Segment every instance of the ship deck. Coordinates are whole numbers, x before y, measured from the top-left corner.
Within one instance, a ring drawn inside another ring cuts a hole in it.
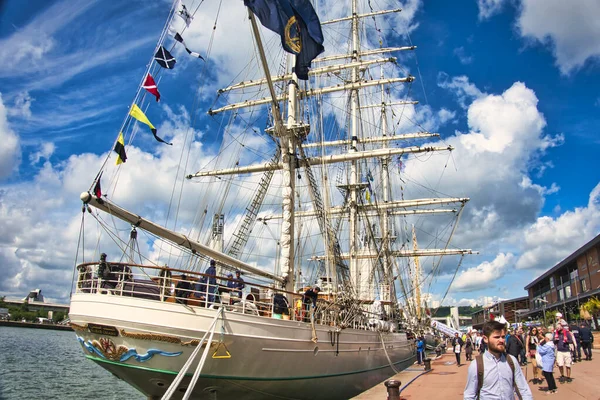
[[[464,363],[461,367],[457,367],[454,356],[451,352],[447,352],[438,359],[432,360],[430,372],[425,373],[424,368],[416,364],[391,378],[401,381],[400,398],[406,400],[436,398],[442,398],[446,400],[457,400],[462,399],[467,377],[468,363]],[[598,382],[600,378],[600,349],[594,349],[592,361],[584,361],[573,364],[571,376],[573,379],[571,383],[561,383],[557,380],[560,374],[556,366],[554,370],[554,375],[558,388],[557,393],[550,395],[545,391],[547,387],[546,383],[540,384],[532,384],[532,367],[529,363],[527,367],[521,367],[526,377],[534,399],[540,399],[550,397],[557,400],[600,400],[600,395],[598,389]],[[353,398],[355,400],[378,400],[387,398],[387,390],[383,382]],[[461,358],[464,360],[464,353]]]

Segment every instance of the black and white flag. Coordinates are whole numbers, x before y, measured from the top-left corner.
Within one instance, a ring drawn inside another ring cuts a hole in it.
[[[189,27],[190,23],[191,23],[193,18],[189,13],[186,7],[182,2],[181,0],[178,1],[177,13],[185,22],[186,26]]]
[[[195,57],[199,58],[205,61],[205,60],[199,53],[191,51],[186,45],[182,37],[179,33],[176,33],[174,37],[174,39],[182,44],[187,52],[191,55]]]
[[[176,61],[174,57],[173,57],[162,45],[157,51],[154,57],[154,58],[161,67],[168,69],[173,69],[176,63]]]

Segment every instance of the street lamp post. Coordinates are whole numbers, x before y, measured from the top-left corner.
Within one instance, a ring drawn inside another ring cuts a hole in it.
[[[543,302],[544,303],[543,308],[544,326],[545,327],[547,327],[546,316],[546,306],[548,302],[547,300],[540,297],[538,300]]]

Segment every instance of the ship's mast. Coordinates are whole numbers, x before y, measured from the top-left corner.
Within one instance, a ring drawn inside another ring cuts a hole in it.
[[[417,321],[420,321],[421,317],[421,300],[420,277],[421,273],[420,268],[419,256],[415,254],[414,259],[414,282],[413,280],[414,293],[415,309]],[[418,251],[418,247],[416,234],[414,224],[412,227],[412,235],[413,249],[416,253]]]
[[[357,260],[356,256],[357,250],[356,232],[357,228],[357,200],[358,164],[358,160],[352,160],[350,174],[350,198],[349,239],[350,271],[357,274],[353,277],[355,287],[361,287],[360,280],[360,275],[357,268]],[[351,96],[350,138],[351,143],[348,149],[348,153],[353,153],[357,151],[358,138],[359,110],[359,93],[358,88],[354,87],[350,92]],[[357,8],[357,0],[352,0],[352,61],[355,62],[359,61],[359,52],[360,48],[358,27],[359,23]],[[351,82],[354,83],[358,82],[359,74],[359,67],[354,67],[351,71]]]
[[[295,151],[296,145],[294,131],[296,124],[296,115],[297,101],[296,97],[297,77],[293,73],[288,88],[288,115],[287,126],[284,128],[277,96],[275,92],[258,27],[254,14],[248,9],[254,35],[267,82],[271,96],[272,112],[275,125],[274,134],[280,139],[282,171],[282,215],[283,219],[280,240],[281,249],[280,268],[283,279],[285,290],[290,292],[294,290],[295,283],[294,268],[294,218],[295,204],[294,200],[295,186]]]
[[[383,261],[383,265],[385,273],[390,275],[390,281],[386,282],[391,286],[387,294],[390,298],[385,300],[391,300],[391,295],[393,292],[391,287],[394,283],[391,272],[390,247],[392,238],[389,223],[389,213],[385,210],[382,212],[384,213],[381,224],[382,235],[382,252],[384,256]],[[389,173],[388,168],[390,157],[381,157],[382,169],[382,182],[383,200],[384,204],[387,204],[389,200]],[[381,125],[382,137],[387,137],[387,122],[385,90],[385,86],[382,84],[381,97],[382,104],[381,115]],[[382,145],[383,148],[387,148],[387,141],[383,140]],[[383,68],[381,70],[381,80],[384,77]]]

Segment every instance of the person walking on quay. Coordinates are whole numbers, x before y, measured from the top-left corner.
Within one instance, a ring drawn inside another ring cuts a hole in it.
[[[416,343],[417,355],[417,359],[418,365],[422,365],[424,360],[425,350],[425,342],[423,337],[422,336],[417,339]]]
[[[522,327],[519,327],[516,335],[519,340],[520,344],[520,349],[519,360],[522,366],[523,365],[527,365],[526,349],[525,338],[524,332]]]
[[[451,344],[452,344],[453,351],[455,355],[457,363],[457,366],[461,366],[460,356],[461,354],[462,347],[464,344],[463,340],[460,337],[458,332],[457,332],[452,340]]]
[[[518,360],[520,356],[521,352],[523,348],[523,344],[518,337],[518,335],[512,330],[506,338],[506,352],[514,357]]]
[[[539,343],[538,335],[538,331],[537,327],[531,327],[526,338],[526,353],[530,360],[532,364],[533,370],[533,384],[541,383],[541,381],[538,377],[538,368],[536,360],[536,350]]]
[[[574,346],[573,336],[564,326],[557,322],[554,334],[554,342],[557,351],[556,358],[556,362],[559,368],[561,375],[558,382],[564,383],[565,381],[569,383],[572,381],[571,374],[571,367],[572,363],[571,354],[571,347]],[[566,377],[564,371],[565,367],[566,369]]]
[[[481,353],[480,347],[481,343],[481,333],[476,331],[474,341],[475,349],[479,351]]]
[[[593,340],[593,335],[590,329],[585,322],[582,322],[579,329],[580,342],[585,356],[585,360],[590,361],[592,360],[592,351],[591,351]]]
[[[581,362],[581,351],[580,336],[579,329],[578,325],[574,322],[573,321],[569,327],[569,330],[573,336],[574,340],[574,346],[572,346],[571,351],[571,352],[573,363],[577,362]]]
[[[542,372],[545,378],[548,385],[548,393],[556,393],[557,389],[556,383],[553,374],[553,369],[555,362],[556,358],[554,350],[553,335],[552,333],[546,333],[545,337],[540,341],[537,347],[537,351],[541,357],[542,361]]]
[[[485,340],[483,340],[483,334],[481,331],[480,336],[479,353],[482,354],[487,350],[487,344]]]
[[[514,399],[514,391],[521,400],[533,400],[532,394],[516,358],[506,353],[505,336],[505,325],[496,321],[489,321],[483,325],[483,341],[488,345],[488,351],[477,356],[475,360],[469,365],[467,383],[463,394],[464,400]]]
[[[470,334],[466,337],[464,348],[465,346],[465,355],[466,361],[471,361],[473,360],[472,356],[473,352],[473,341]]]

